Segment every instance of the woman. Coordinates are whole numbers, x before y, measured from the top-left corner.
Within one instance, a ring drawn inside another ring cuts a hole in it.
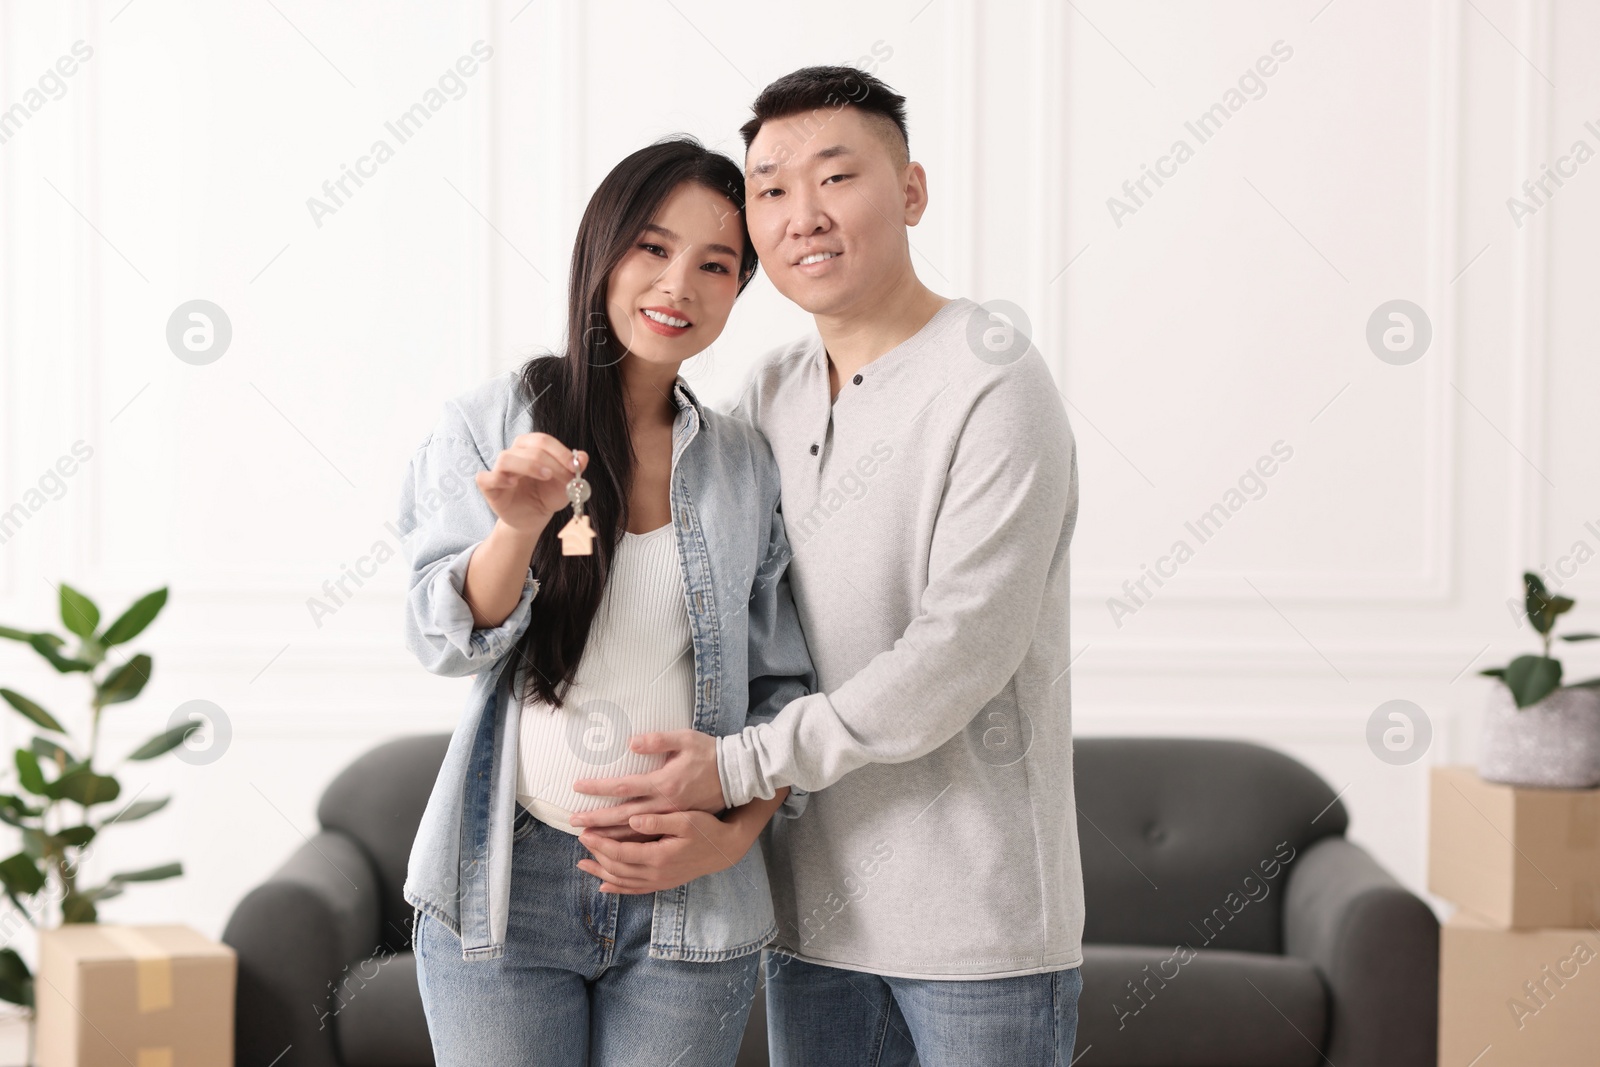
[[[440,1067],[674,1063],[681,1067],[733,1064],[755,987],[760,949],[776,932],[758,834],[775,810],[797,815],[805,797],[785,791],[715,817],[697,812],[660,816],[680,830],[682,884],[602,869],[565,819],[572,811],[613,802],[572,792],[574,779],[651,769],[666,757],[629,752],[631,733],[693,728],[721,736],[768,717],[814,686],[812,668],[783,572],[789,554],[778,505],[778,473],[767,442],[746,423],[702,406],[678,375],[682,363],[714,342],[758,262],[745,231],[741,175],[734,162],[686,138],[642,148],[618,164],[593,195],[579,227],[571,265],[566,348],[457,397],[412,460],[402,495],[402,522],[416,528],[406,626],[408,644],[432,673],[478,676],[469,705],[453,734],[411,852],[403,895],[414,908],[418,982]],[[624,826],[589,831],[632,840],[652,840]],[[596,537],[578,535],[576,500]]]

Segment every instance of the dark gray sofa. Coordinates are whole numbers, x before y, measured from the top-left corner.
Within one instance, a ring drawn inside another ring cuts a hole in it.
[[[1077,1049],[1079,1067],[1315,1067],[1434,1067],[1436,1055],[1438,925],[1430,909],[1345,838],[1347,811],[1326,782],[1289,756],[1246,742],[1166,738],[1079,738],[1075,743],[1076,788],[1087,913]],[[222,936],[239,958],[236,1064],[240,1067],[422,1067],[433,1064],[410,949],[411,909],[400,896],[407,855],[449,738],[436,735],[391,741],[362,756],[329,784],[318,807],[320,831],[238,904]],[[765,1065],[764,1016],[758,995],[739,1067]]]

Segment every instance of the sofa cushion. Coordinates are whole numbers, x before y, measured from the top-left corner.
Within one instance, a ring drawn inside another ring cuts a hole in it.
[[[412,845],[450,740],[448,733],[401,738],[375,747],[351,763],[326,787],[318,806],[318,820],[324,829],[341,831],[355,840],[366,853],[378,878],[378,895],[380,903],[379,943],[392,952],[411,949],[413,908],[402,895]]]
[[[1348,815],[1333,789],[1314,772],[1287,755],[1253,743],[1219,740],[1160,738],[1075,738],[1074,782],[1086,910],[1084,941],[1100,944],[1139,944],[1162,948],[1185,942],[1196,947],[1276,954],[1283,952],[1283,889],[1297,856],[1320,838],[1345,832]]]
[[[1081,1067],[1318,1067],[1326,1037],[1328,1014],[1326,990],[1314,967],[1300,959],[1228,950],[1159,948],[1139,945],[1085,945],[1076,1047]]]
[[[418,984],[414,952],[406,951],[374,957],[351,966],[333,985],[326,1022],[334,1027],[342,1067],[434,1067],[435,1062]]]

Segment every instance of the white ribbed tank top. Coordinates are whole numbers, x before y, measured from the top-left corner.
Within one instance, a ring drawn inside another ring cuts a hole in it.
[[[517,797],[520,803],[543,822],[575,835],[580,831],[565,818],[573,812],[613,806],[619,799],[576,793],[570,786],[578,778],[607,777],[649,772],[665,763],[665,755],[632,753],[628,738],[639,733],[692,728],[694,697],[694,665],[691,633],[673,522],[643,534],[624,532],[572,685],[559,710],[534,697],[524,703],[520,717]]]

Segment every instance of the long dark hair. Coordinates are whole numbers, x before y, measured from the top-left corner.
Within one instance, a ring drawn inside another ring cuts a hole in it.
[[[519,702],[531,694],[557,708],[573,679],[597,611],[617,545],[626,529],[634,458],[620,370],[626,348],[611,330],[607,310],[608,277],[670,195],[682,184],[691,181],[728,198],[736,206],[743,243],[738,292],[742,292],[756,271],[757,259],[745,222],[742,172],[734,161],[685,135],[663,140],[630,154],[613,168],[592,195],[578,228],[570,269],[565,350],[529,360],[521,370],[522,403],[531,405],[534,428],[589,456],[584,476],[593,491],[585,507],[597,536],[592,556],[562,556],[558,534],[572,513],[557,512],[537,541],[530,564],[539,583],[530,624],[516,648],[518,666],[527,668]]]

